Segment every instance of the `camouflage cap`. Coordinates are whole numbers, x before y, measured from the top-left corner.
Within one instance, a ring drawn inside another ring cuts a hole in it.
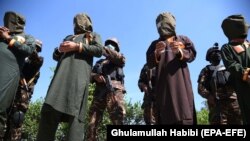
[[[120,47],[118,39],[114,37],[110,38],[105,41],[105,46],[108,46],[106,45],[111,44],[115,46],[115,49],[118,53],[120,51]]]
[[[74,26],[74,33],[77,34],[81,34],[87,32],[92,32],[93,30],[92,23],[90,18],[87,14],[83,13],[80,13],[76,15],[73,20]]]
[[[41,41],[37,39],[35,40],[36,48],[37,52],[41,52],[42,50],[42,41]]]
[[[25,17],[17,13],[12,11],[7,11],[9,12],[5,12],[4,19],[4,26],[8,28],[10,31],[10,33],[22,33],[24,31],[24,27],[26,22]]]
[[[243,15],[231,15],[224,19],[221,26],[225,35],[230,40],[237,38],[246,38],[248,33],[249,25],[247,24]]]
[[[158,32],[160,36],[167,36],[176,35],[175,30],[176,24],[176,20],[174,16],[169,12],[163,12],[165,13],[161,13],[157,16],[156,20],[156,24]]]
[[[206,57],[206,61],[210,61],[211,60],[210,56],[212,52],[220,52],[219,45],[217,42],[215,43],[214,44],[214,45],[207,50]]]

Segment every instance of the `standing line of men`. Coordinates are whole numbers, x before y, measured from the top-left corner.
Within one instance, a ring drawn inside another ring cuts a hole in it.
[[[79,13],[73,18],[74,30],[74,34],[65,37],[58,47],[54,49],[53,57],[58,63],[41,110],[41,119],[39,125],[39,130],[37,136],[37,141],[45,141],[54,140],[56,131],[60,122],[66,122],[70,125],[66,138],[70,141],[80,141],[84,140],[84,122],[86,114],[88,91],[88,87],[91,81],[96,82],[96,87],[89,114],[89,124],[87,134],[87,140],[93,141],[97,140],[97,129],[103,115],[105,108],[107,108],[113,125],[122,125],[126,113],[124,103],[124,95],[126,92],[124,85],[124,76],[123,68],[125,65],[125,59],[124,55],[120,53],[120,44],[116,38],[111,38],[105,41],[105,46],[102,45],[100,35],[93,30],[91,18],[86,13]],[[153,41],[148,48],[146,54],[146,63],[141,71],[138,83],[139,89],[145,93],[143,106],[144,110],[144,119],[146,124],[151,125],[157,124],[164,125],[175,124],[186,125],[196,125],[196,115],[193,91],[188,64],[194,61],[196,57],[196,50],[193,43],[189,37],[182,35],[177,35],[176,30],[176,17],[169,12],[159,13],[156,19],[156,26],[159,34],[159,38]],[[209,117],[210,124],[242,124],[242,119],[244,124],[250,124],[250,97],[248,93],[250,90],[250,44],[247,38],[249,27],[242,15],[232,15],[224,19],[221,26],[226,37],[228,38],[229,42],[223,45],[221,51],[217,45],[207,50],[206,60],[212,63],[201,70],[198,81],[198,91],[201,96],[208,99]],[[0,62],[1,66],[0,75],[0,140],[20,140],[21,136],[20,130],[24,119],[24,115],[28,108],[29,101],[33,93],[34,87],[39,77],[40,69],[43,63],[43,58],[37,54],[41,51],[42,43],[30,35],[24,34],[25,19],[22,15],[11,11],[4,14],[4,27],[0,27]],[[94,56],[100,58],[102,55],[107,58],[98,60],[93,67]],[[221,58],[225,66],[220,65]]]
[[[108,75],[112,76],[110,82],[113,90],[107,100],[111,118],[114,124],[123,124],[123,119],[125,115],[124,101],[123,99],[125,91],[124,84],[124,74],[122,69],[125,64],[125,57],[119,53],[119,44],[117,40],[108,39],[105,43],[105,48],[101,43],[101,39],[99,35],[93,31],[92,23],[90,17],[84,13],[80,13],[75,16],[73,21],[74,25],[74,35],[67,36],[60,45],[60,47],[55,49],[53,54],[53,58],[58,61],[57,67],[42,108],[37,140],[54,140],[55,134],[57,127],[60,122],[69,122],[69,130],[67,136],[67,140],[81,141],[84,137],[83,131],[84,127],[83,121],[85,118],[86,107],[86,102],[88,94],[88,86],[90,79],[93,60],[93,57],[99,57],[103,54],[111,63],[105,64],[102,71],[106,73],[111,71],[108,69],[115,70],[110,74],[99,74],[104,76]],[[25,18],[21,15],[14,12],[6,12],[4,19],[5,26],[0,28],[1,49],[0,47],[2,69],[0,70],[1,83],[1,95],[0,100],[1,104],[0,119],[0,140],[21,140],[21,129],[26,111],[27,111],[29,102],[34,90],[34,86],[37,82],[40,73],[39,71],[43,63],[43,58],[38,55],[41,50],[42,43],[31,36],[23,33],[25,22]],[[103,83],[108,84],[107,79]]]

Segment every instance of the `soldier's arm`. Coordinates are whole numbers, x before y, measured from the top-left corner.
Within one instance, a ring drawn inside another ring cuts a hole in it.
[[[149,68],[153,68],[153,67],[157,66],[156,57],[155,59],[156,54],[155,53],[155,49],[156,47],[155,46],[157,41],[153,41],[149,47],[146,53],[146,60]]]
[[[103,49],[103,55],[108,59],[114,64],[120,67],[124,67],[125,63],[125,59],[124,55],[116,51],[104,46]]]
[[[138,82],[138,86],[141,91],[141,92],[145,92],[147,88],[147,73],[146,66],[145,64],[141,70]]]
[[[207,98],[209,97],[210,93],[210,91],[206,88],[205,84],[207,79],[207,69],[205,68],[203,68],[200,73],[198,80],[198,94],[204,98],[208,99]]]

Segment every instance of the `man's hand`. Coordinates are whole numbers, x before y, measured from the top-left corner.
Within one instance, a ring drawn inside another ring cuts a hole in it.
[[[175,42],[171,42],[170,45],[171,48],[174,54],[178,54],[179,53],[179,49],[181,49],[185,48],[185,45],[181,42],[173,41]]]
[[[147,85],[143,83],[139,83],[139,87],[141,91],[147,93],[148,91]]]
[[[159,62],[161,54],[165,51],[166,45],[167,44],[163,41],[159,41],[156,45],[155,52],[155,56],[156,62]]]
[[[244,68],[244,72],[243,75],[242,80],[248,82],[246,83],[250,84],[250,68],[246,68],[245,70]]]
[[[247,82],[250,86],[250,75],[248,75]]]
[[[163,41],[161,41],[156,44],[156,49],[155,50],[158,54],[162,53],[165,49],[166,47],[166,43]]]
[[[103,47],[103,55],[108,58],[111,62],[119,66],[124,66],[125,62],[125,58],[124,55],[116,51],[106,47]]]
[[[98,74],[94,76],[94,79],[99,83],[106,83],[105,78],[101,75]]]
[[[9,34],[9,29],[5,27],[0,27],[0,38],[2,38],[8,41],[12,38],[11,37]]]
[[[66,41],[62,43],[61,42],[59,49],[60,52],[65,52],[63,53],[74,51],[78,51],[80,46],[79,44],[71,41]]]

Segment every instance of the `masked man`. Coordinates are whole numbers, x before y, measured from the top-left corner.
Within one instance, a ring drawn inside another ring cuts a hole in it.
[[[4,27],[0,27],[0,62],[1,66],[0,73],[0,126],[0,140],[2,139],[5,133],[6,122],[8,113],[7,112],[10,107],[15,95],[17,90],[20,77],[20,73],[23,67],[25,60],[25,58],[32,54],[35,49],[35,39],[30,35],[24,34],[25,19],[23,16],[15,12],[9,11],[4,14]]]
[[[158,32],[160,36],[157,40],[153,41],[149,47],[146,54],[147,56],[147,63],[150,68],[156,67],[157,72],[156,89],[155,87],[157,110],[157,120],[158,124],[184,124],[191,125],[196,123],[196,116],[192,86],[189,71],[188,64],[186,63],[191,63],[195,59],[196,55],[196,51],[193,43],[188,37],[180,35],[176,35],[175,29],[176,25],[176,21],[174,16],[170,12],[166,12],[158,15],[156,19],[156,24]]]
[[[56,48],[53,54],[53,58],[58,61],[55,73],[49,87],[41,112],[41,117],[37,139],[37,141],[51,141],[55,139],[55,135],[59,122],[67,122],[69,125],[69,129],[66,136],[66,141],[83,141],[84,137],[84,122],[86,111],[88,92],[88,87],[90,79],[91,71],[92,66],[94,57],[100,57],[102,54],[102,46],[100,37],[96,32],[94,34],[91,20],[88,14],[80,13],[75,16],[73,21],[74,25],[74,35],[70,35],[65,38],[58,48]]]
[[[244,16],[240,15],[231,15],[224,19],[221,26],[225,35],[228,39],[228,43],[224,44],[221,49],[222,53],[222,59],[225,66],[230,73],[232,77],[232,80],[234,88],[237,94],[238,100],[240,107],[242,115],[243,120],[243,124],[250,124],[250,94],[249,96],[250,88],[250,43],[246,40],[248,34],[249,26],[246,22]]]
[[[16,95],[13,103],[10,109],[10,114],[8,117],[7,132],[5,136],[5,140],[17,141],[21,140],[22,136],[22,127],[25,117],[25,113],[27,112],[29,104],[33,94],[34,90],[34,88],[40,76],[40,69],[43,63],[43,57],[39,56],[38,53],[41,52],[42,48],[42,43],[40,40],[36,40],[36,50],[28,57],[26,57],[25,61],[24,66],[21,73],[21,77]]]

